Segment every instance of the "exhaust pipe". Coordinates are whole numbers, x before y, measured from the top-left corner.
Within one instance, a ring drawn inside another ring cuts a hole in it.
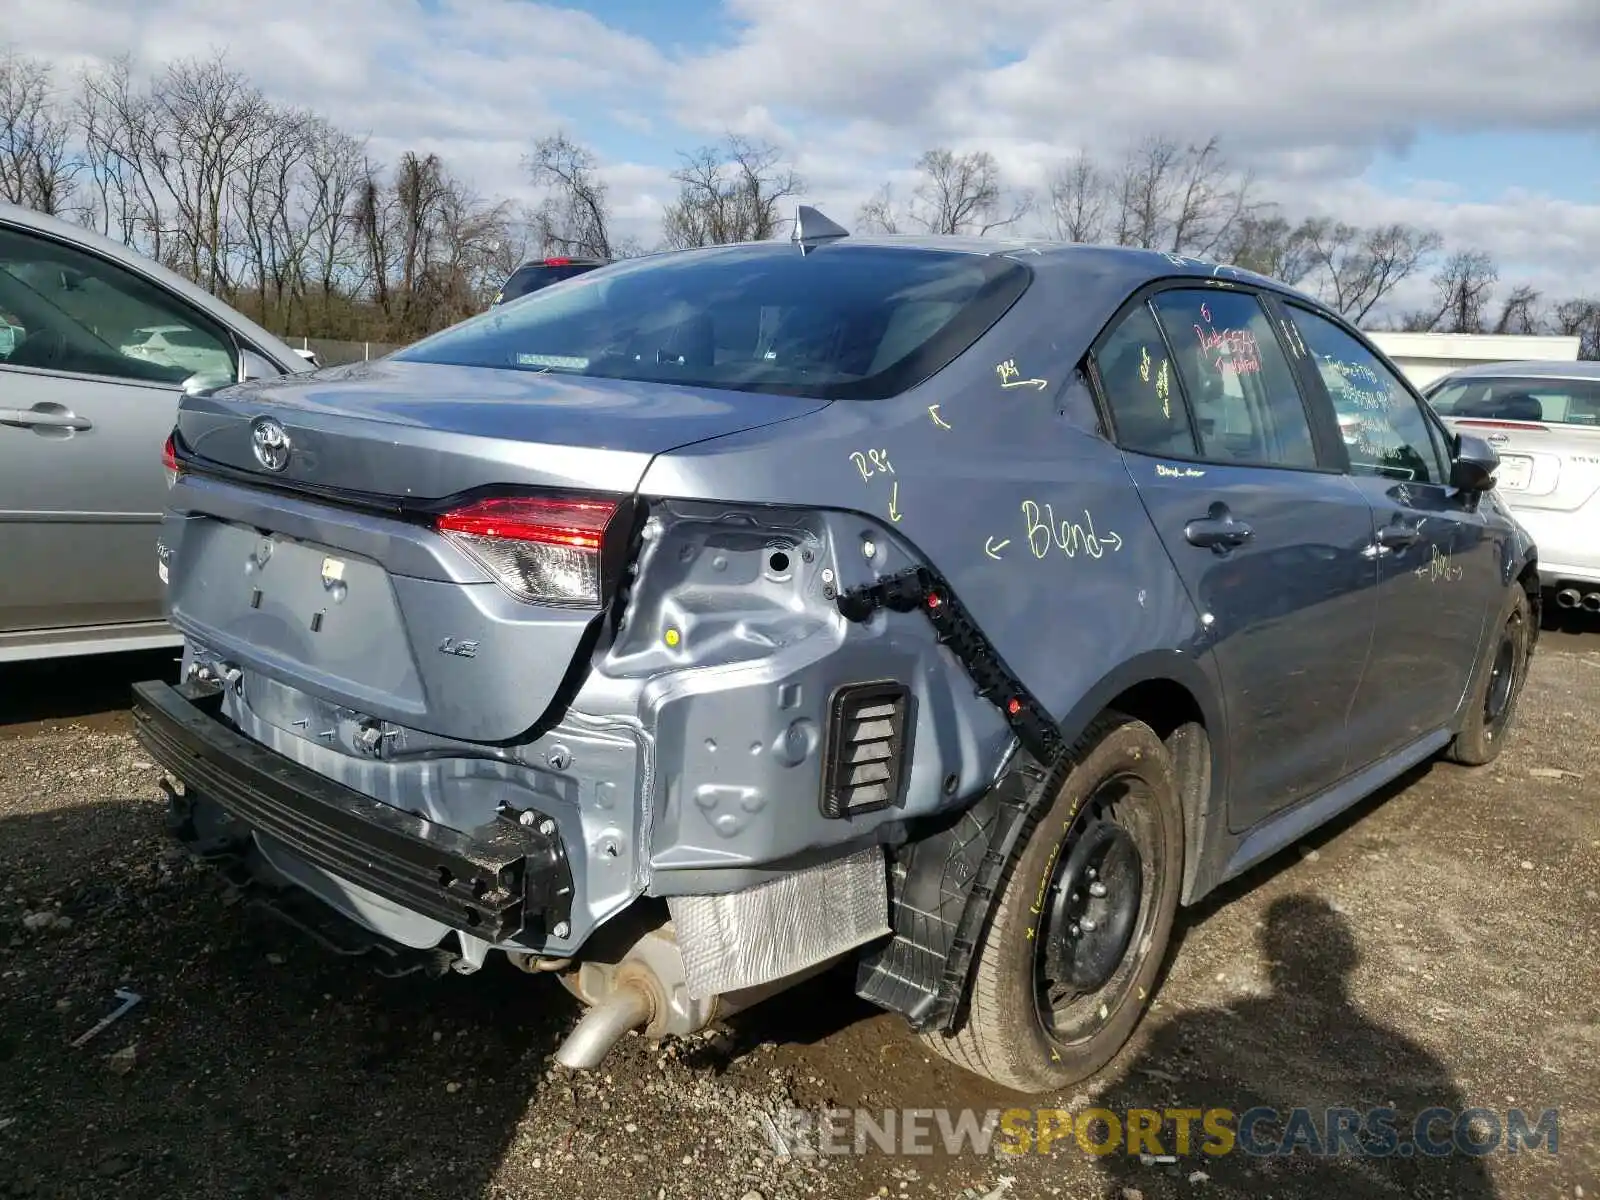
[[[1569,609],[1578,607],[1582,599],[1581,595],[1576,588],[1566,588],[1557,592],[1556,599],[1560,607]]]
[[[1583,606],[1586,611],[1593,613],[1600,613],[1600,591],[1588,592],[1583,598]]]
[[[620,983],[607,998],[586,1012],[555,1054],[556,1061],[569,1069],[590,1071],[596,1069],[612,1048],[630,1031],[653,1020],[655,1010],[654,1000],[644,986],[630,982]]]

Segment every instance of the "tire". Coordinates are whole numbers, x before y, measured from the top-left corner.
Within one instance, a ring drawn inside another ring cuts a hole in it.
[[[1168,946],[1183,872],[1183,817],[1170,753],[1149,725],[1111,713],[1092,725],[1074,750],[1078,762],[1038,820],[999,895],[991,920],[976,951],[968,1008],[955,1033],[923,1035],[928,1047],[959,1065],[1019,1092],[1034,1093],[1066,1087],[1099,1071],[1122,1048],[1146,1010]],[[1072,989],[1084,993],[1056,1011],[1042,992],[1051,974],[1072,976]],[[1130,921],[1127,907],[1136,890],[1138,903]],[[1112,958],[1109,976],[1096,984]]]
[[[1487,765],[1499,755],[1514,720],[1517,705],[1526,677],[1534,636],[1531,600],[1520,585],[1514,587],[1512,600],[1495,635],[1487,642],[1463,725],[1445,752],[1447,758],[1463,766]]]

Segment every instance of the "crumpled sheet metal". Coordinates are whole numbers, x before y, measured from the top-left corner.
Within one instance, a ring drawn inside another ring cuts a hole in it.
[[[696,1000],[761,984],[798,972],[889,933],[887,873],[882,848],[875,846],[841,859],[798,870],[774,881],[727,895],[671,897],[668,903],[683,959],[688,991]]]

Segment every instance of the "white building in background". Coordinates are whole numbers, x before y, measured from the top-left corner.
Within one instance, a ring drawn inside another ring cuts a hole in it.
[[[1422,333],[1387,331],[1363,331],[1370,340],[1394,362],[1418,389],[1457,368],[1478,364],[1509,361],[1576,361],[1580,350],[1580,337],[1574,336]]]

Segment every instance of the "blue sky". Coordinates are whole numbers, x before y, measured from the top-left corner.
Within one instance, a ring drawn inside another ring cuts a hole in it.
[[[1375,188],[1400,192],[1433,182],[1453,185],[1453,194],[1462,201],[1491,202],[1512,188],[1590,201],[1600,200],[1600,132],[1522,130],[1463,133],[1420,132],[1415,142],[1398,154],[1381,156],[1364,175]]]
[[[780,145],[808,182],[806,198],[848,225],[860,203],[884,183],[909,192],[916,155],[932,146],[994,151],[1012,189],[1041,189],[1064,157],[1082,151],[1109,165],[1143,134],[1162,133],[1185,141],[1220,134],[1225,152],[1291,215],[1323,213],[1360,224],[1405,220],[1440,230],[1449,248],[1484,248],[1500,258],[1505,283],[1530,282],[1552,297],[1600,293],[1600,13],[1591,0],[1440,0],[1401,6],[1382,0],[1275,0],[1277,16],[1180,0],[613,0],[564,5],[518,0],[172,0],[54,0],[13,7],[0,39],[71,68],[130,50],[143,65],[222,47],[276,99],[310,108],[370,140],[374,155],[388,159],[409,148],[435,150],[482,192],[532,198],[519,162],[537,137],[561,128],[599,154],[623,230],[653,242],[677,154],[734,129]],[[1408,285],[1421,300],[1427,279]]]

